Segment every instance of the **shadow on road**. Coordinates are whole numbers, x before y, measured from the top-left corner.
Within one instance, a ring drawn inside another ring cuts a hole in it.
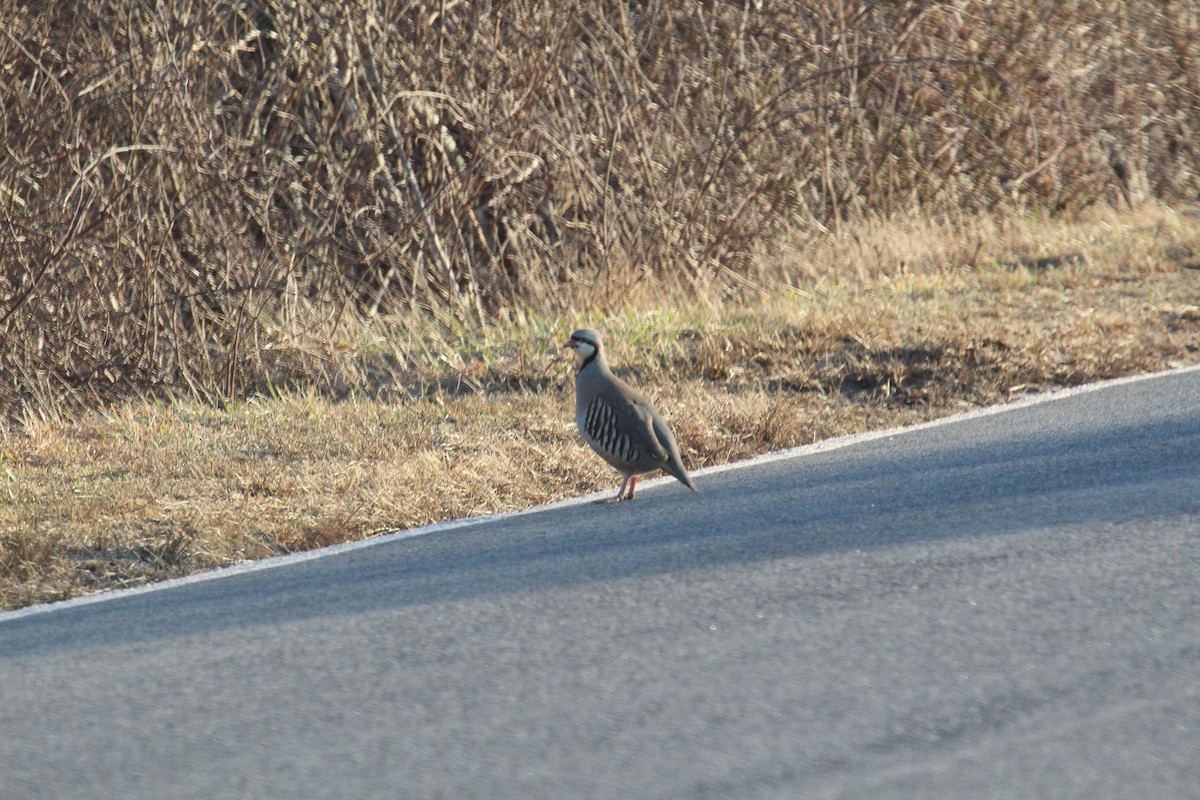
[[[1097,409],[1065,420],[1066,401],[1026,408],[800,457],[707,476],[696,496],[671,484],[647,490],[637,502],[606,506],[583,505],[500,519],[297,564],[0,622],[0,660],[35,653],[103,648],[311,618],[345,615],[739,564],[899,546],[954,537],[980,537],[1038,529],[1200,513],[1200,416],[1195,400],[1141,422],[1138,411],[1100,402],[1099,392],[1089,400]]]

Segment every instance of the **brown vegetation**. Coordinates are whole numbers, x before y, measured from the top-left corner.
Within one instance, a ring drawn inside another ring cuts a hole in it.
[[[564,333],[583,324],[606,330],[617,369],[657,398],[693,469],[847,432],[915,421],[1048,388],[1194,362],[1200,358],[1200,221],[1173,209],[1200,196],[1200,14],[1192,4],[1127,0],[789,3],[563,0],[279,2],[275,0],[0,0],[0,502],[0,608],[60,598],[468,514],[515,508],[613,485],[611,472],[579,445],[570,420],[570,376],[557,348]]]
[[[648,392],[671,422],[692,469],[843,434],[922,420],[1047,389],[1200,361],[1200,221],[1148,207],[1133,215],[1098,211],[1073,224],[1027,218],[861,226],[791,258],[804,280],[755,302],[712,307],[680,305],[622,315],[533,319],[474,332],[434,326],[414,333],[431,357],[400,377],[425,395],[397,392],[386,402],[354,396],[336,402],[311,390],[226,403],[128,401],[69,420],[32,417],[18,430],[0,431],[0,609],[149,581],[239,561],[359,538],[373,531],[516,508],[594,491],[614,492],[618,476],[583,445],[573,427],[570,361],[559,348],[568,332],[582,323],[606,329],[616,370]],[[382,355],[376,330],[365,325],[328,358],[327,373],[358,381]],[[652,492],[635,502],[657,503]]]
[[[422,358],[421,348],[398,346],[355,376],[325,369],[349,329],[381,312],[411,329],[423,315],[464,331],[536,311],[623,309],[628,301],[736,294],[791,275],[763,274],[764,254],[798,231],[812,244],[846,221],[919,213],[946,219],[1013,206],[1069,212],[1097,204],[1194,197],[1199,190],[1195,138],[1200,122],[1200,16],[1191,4],[1126,0],[795,3],[421,0],[400,4],[355,0],[330,6],[305,2],[0,0],[0,298],[0,399],[10,419],[114,399],[134,390],[221,400],[286,386],[315,386],[321,393],[375,392]]]

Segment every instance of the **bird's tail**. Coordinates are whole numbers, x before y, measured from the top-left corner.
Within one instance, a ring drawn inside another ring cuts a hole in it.
[[[663,465],[663,470],[675,478],[693,491],[698,491],[686,469],[678,458],[671,458]]]

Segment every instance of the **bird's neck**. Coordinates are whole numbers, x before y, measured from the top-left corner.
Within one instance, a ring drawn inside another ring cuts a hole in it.
[[[597,349],[580,363],[578,371],[581,372],[594,362],[597,362],[597,367],[602,369],[604,365],[603,359],[599,358],[601,352]]]

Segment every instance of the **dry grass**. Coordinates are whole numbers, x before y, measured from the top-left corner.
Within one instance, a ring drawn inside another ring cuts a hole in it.
[[[525,505],[606,485],[612,477],[574,441],[562,334],[581,323],[607,330],[617,363],[662,401],[695,467],[867,427],[912,421],[1030,391],[1196,360],[1197,223],[1157,203],[1192,203],[1200,193],[1194,132],[1200,128],[1200,16],[1190,4],[1131,0],[783,3],[446,0],[313,2],[268,0],[0,0],[0,333],[0,606],[14,606],[352,538],[371,530]]]
[[[213,406],[196,400],[126,400],[76,418],[36,413],[4,428],[0,444],[0,607],[11,608],[356,538],[378,528],[402,528],[453,517],[522,507],[616,485],[613,474],[581,445],[573,429],[570,365],[557,347],[568,330],[583,322],[607,330],[617,369],[649,391],[672,422],[693,468],[868,428],[908,423],[1045,389],[1200,361],[1200,221],[1149,206],[1133,215],[1096,211],[1071,224],[1034,217],[990,217],[948,224],[866,225],[831,239],[795,242],[784,257],[759,268],[778,287],[743,305],[707,304],[605,316],[517,317],[483,329],[433,326],[415,332],[409,318],[379,318],[335,337],[291,344],[321,353],[328,376],[351,382],[379,376],[372,392],[349,392],[341,401],[308,389]]]
[[[326,355],[363,317],[408,312],[476,328],[531,307],[554,317],[575,306],[623,312],[627,301],[742,293],[781,234],[852,229],[871,217],[997,213],[1009,208],[1073,212],[1093,205],[1191,201],[1200,190],[1195,134],[1200,127],[1200,19],[1192,3],[1133,0],[966,0],[951,2],[750,2],[570,0],[346,0],[338,4],[273,0],[0,0],[0,304],[0,413],[86,407],[144,391],[221,400],[310,385],[334,395],[364,387],[322,372]],[[422,355],[391,343],[401,373]]]

